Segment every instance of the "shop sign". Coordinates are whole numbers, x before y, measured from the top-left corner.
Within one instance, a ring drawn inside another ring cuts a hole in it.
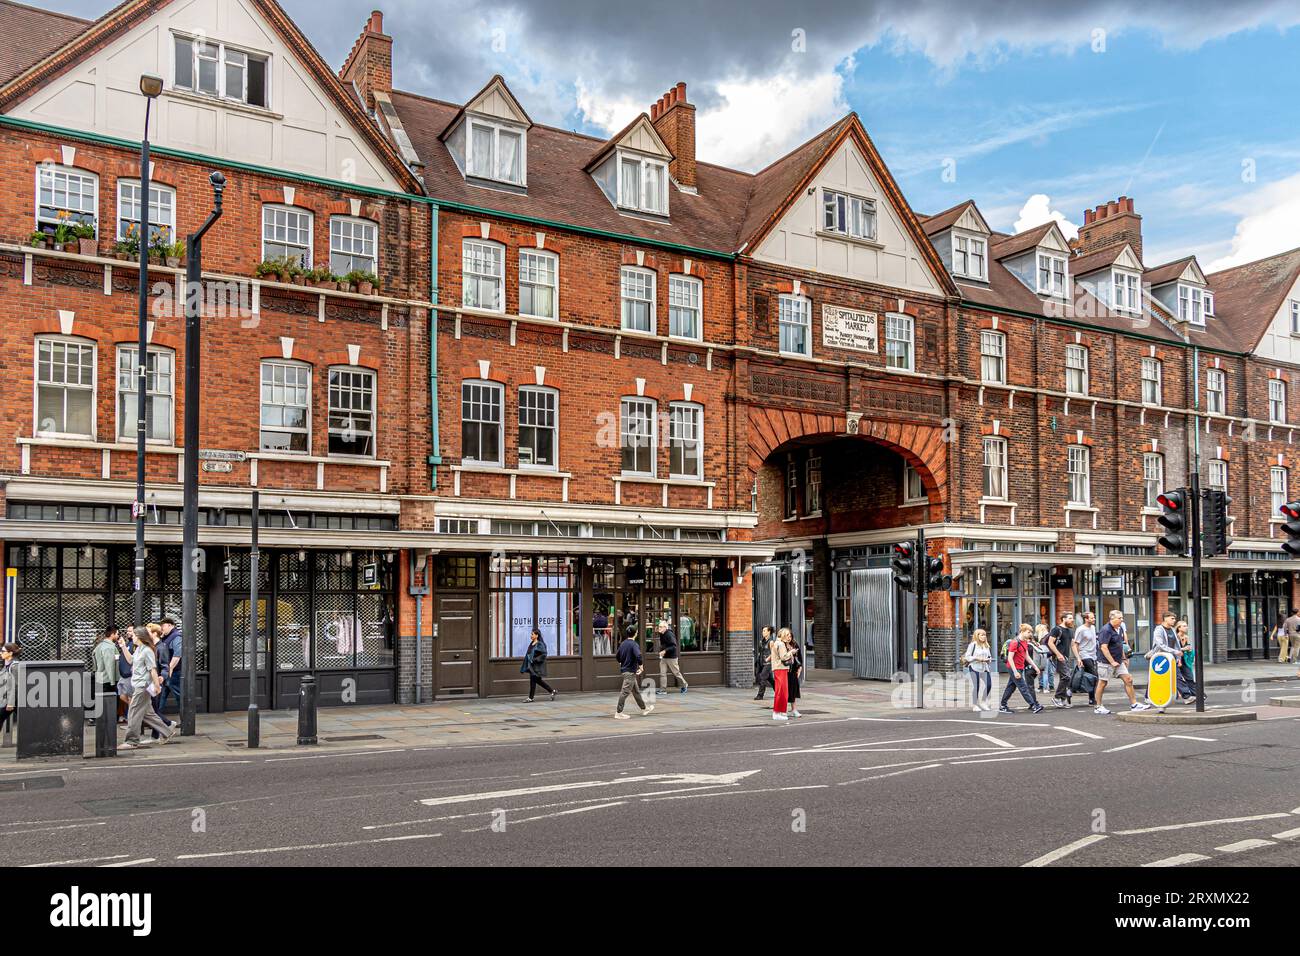
[[[638,564],[631,564],[626,570],[625,578],[627,586],[644,586],[646,577],[644,565]]]
[[[854,310],[831,305],[823,305],[823,317],[822,321],[823,343],[824,347],[846,349],[874,353],[878,352],[877,313]]]
[[[377,587],[379,582],[378,577],[378,564],[373,562],[362,565],[361,574],[361,586],[370,588]]]
[[[1152,581],[1152,590],[1158,592],[1176,592],[1178,589],[1178,580],[1176,576],[1153,576]]]
[[[1101,578],[1100,585],[1101,591],[1117,591],[1122,592],[1124,589],[1124,579],[1122,575],[1106,576]]]
[[[991,588],[994,590],[1009,590],[1013,588],[1013,574],[1010,572],[995,572],[991,574]]]
[[[1051,585],[1053,589],[1063,590],[1064,589],[1073,589],[1074,585],[1073,580],[1073,574],[1053,574],[1051,577]]]
[[[733,569],[728,565],[724,566],[716,567],[712,570],[712,586],[715,588],[731,588],[734,584]]]

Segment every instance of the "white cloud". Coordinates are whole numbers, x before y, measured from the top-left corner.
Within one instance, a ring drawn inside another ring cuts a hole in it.
[[[1070,221],[1061,211],[1052,209],[1050,197],[1042,192],[1030,196],[1021,208],[1017,219],[1014,224],[1015,233],[1052,221],[1056,221],[1067,239],[1074,239],[1078,233],[1078,226]]]
[[[834,72],[801,77],[790,74],[779,74],[771,77],[719,82],[716,87],[722,103],[714,108],[700,111],[697,121],[697,153],[701,159],[727,166],[752,170],[761,168],[830,125],[850,110],[842,95],[843,79]]]
[[[1262,187],[1242,205],[1243,216],[1239,219],[1227,254],[1209,264],[1208,271],[1215,271],[1271,256],[1300,246],[1300,231],[1296,230],[1300,218],[1300,173],[1285,179]]]

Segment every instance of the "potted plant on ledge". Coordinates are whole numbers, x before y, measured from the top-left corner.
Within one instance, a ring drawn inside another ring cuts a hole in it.
[[[125,261],[138,260],[140,248],[139,235],[139,227],[135,224],[128,224],[123,238],[114,243],[113,250],[114,258]]]
[[[169,254],[172,246],[169,227],[161,226],[151,235],[148,247],[150,264],[162,265]]]
[[[98,253],[95,227],[88,223],[77,223],[72,226],[72,233],[77,242],[79,254],[83,256],[94,256]]]
[[[263,260],[256,266],[255,270],[257,277],[266,281],[277,282],[281,282],[281,271],[283,267],[281,260],[277,258],[272,258]]]
[[[54,251],[61,252],[74,241],[75,237],[69,215],[65,212],[60,212],[53,236],[53,245]]]
[[[168,245],[164,251],[164,256],[165,262],[168,267],[175,268],[179,267],[185,252],[185,244],[182,240]]]
[[[49,237],[47,233],[38,230],[32,233],[29,239],[29,243],[32,247],[40,249],[47,248]]]
[[[363,270],[354,270],[345,277],[349,283],[350,291],[356,291],[363,295],[373,295],[379,284],[379,280],[373,273]]]

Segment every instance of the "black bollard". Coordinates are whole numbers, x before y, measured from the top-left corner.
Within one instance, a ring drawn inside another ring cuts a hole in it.
[[[95,757],[117,757],[117,696],[114,692],[101,690],[97,694],[97,710],[95,724]]]
[[[297,741],[298,745],[317,745],[317,685],[315,677],[308,673],[301,678],[299,695],[298,736]]]

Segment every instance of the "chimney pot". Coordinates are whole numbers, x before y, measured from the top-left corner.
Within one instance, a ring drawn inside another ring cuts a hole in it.
[[[1118,214],[1120,207],[1118,201],[1112,201],[1108,203],[1108,215]]]
[[[653,122],[658,118],[658,102],[652,104],[650,111],[650,116]]]
[[[370,32],[377,33],[383,33],[383,13],[379,10],[372,11],[370,23]]]
[[[683,81],[679,81],[676,85],[677,102],[686,103],[686,83]]]
[[[1089,209],[1084,209],[1084,225],[1089,225],[1093,220],[1093,210]]]

